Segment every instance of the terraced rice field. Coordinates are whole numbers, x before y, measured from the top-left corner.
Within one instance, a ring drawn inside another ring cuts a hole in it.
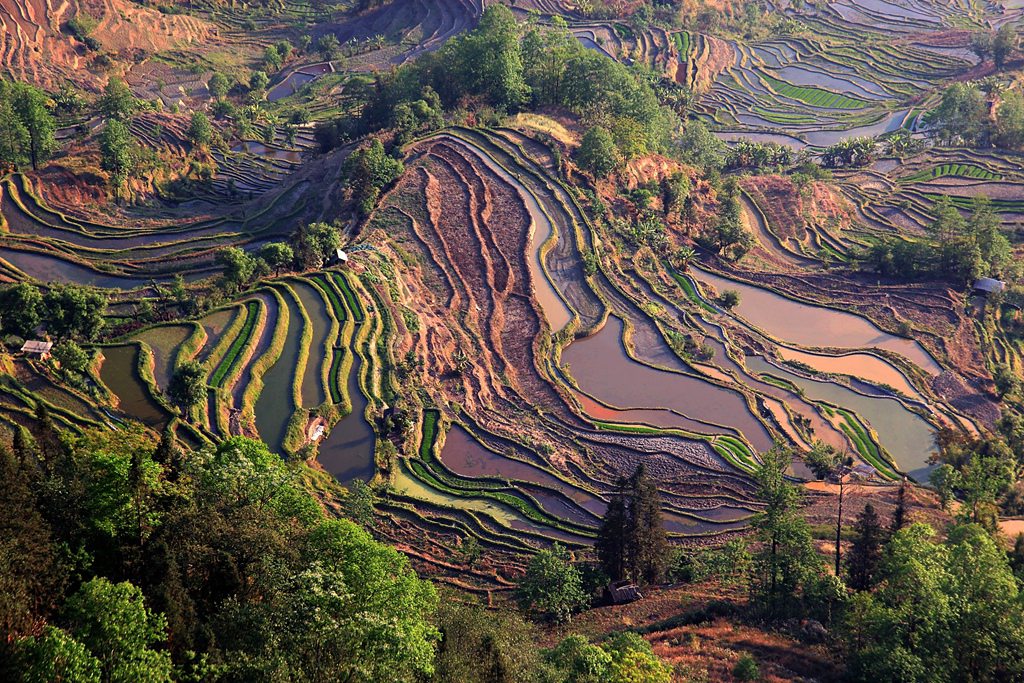
[[[624,249],[556,170],[556,151],[522,129],[450,126],[404,147],[405,172],[360,229],[345,227],[349,264],[300,275],[266,278],[240,294],[213,299],[214,311],[134,332],[105,347],[97,378],[116,398],[104,405],[39,381],[37,392],[55,405],[58,419],[77,428],[132,417],[198,443],[238,434],[261,438],[285,458],[307,458],[342,482],[376,479],[393,487],[378,505],[397,525],[474,537],[489,548],[520,552],[557,540],[572,546],[590,545],[615,483],[644,463],[662,488],[667,528],[674,539],[716,537],[742,530],[759,508],[750,472],[776,441],[804,448],[819,439],[875,467],[878,481],[927,477],[927,458],[937,428],[991,423],[995,405],[981,393],[984,373],[969,370],[989,357],[1024,370],[1023,350],[990,322],[976,330],[955,293],[922,285],[899,287],[830,273],[881,235],[920,233],[942,194],[967,209],[979,194],[989,195],[1008,230],[1024,225],[1023,170],[1015,154],[934,148],[858,170],[836,172],[836,196],[810,196],[830,208],[812,217],[788,178],[744,177],[740,206],[757,246],[738,266],[704,255],[683,273],[647,250]],[[783,10],[810,30],[751,43],[568,15],[570,30],[585,46],[617,59],[640,62],[696,93],[696,114],[728,143],[745,137],[815,151],[846,138],[904,130],[917,135],[940,86],[974,66],[953,26],[976,25],[976,8],[916,1],[841,0]],[[245,139],[213,152],[219,173],[209,192],[162,215],[137,209],[130,221],[102,221],[47,202],[27,176],[12,174],[2,180],[0,272],[8,280],[71,281],[115,290],[123,309],[180,273],[194,280],[214,275],[213,254],[226,245],[253,250],[327,214],[343,193],[334,167],[313,157],[310,127],[293,143]],[[483,9],[475,0],[401,0],[334,24],[316,24],[312,38],[331,33],[349,45],[384,35],[384,45],[339,62],[289,66],[271,84],[267,107],[308,107],[311,120],[329,119],[351,107],[345,91],[367,84],[370,69],[400,64],[472,26]],[[187,415],[173,417],[165,393],[179,365],[194,358],[203,368],[208,400]],[[181,123],[149,111],[133,130],[141,138],[176,149],[186,136]],[[0,385],[0,412],[9,423],[21,420],[33,408],[22,387]],[[278,9],[292,17],[315,13],[315,2],[285,2]],[[515,10],[567,15],[557,3],[538,0]],[[740,304],[726,311],[717,294],[739,291]],[[503,576],[475,577],[485,589],[506,587]]]

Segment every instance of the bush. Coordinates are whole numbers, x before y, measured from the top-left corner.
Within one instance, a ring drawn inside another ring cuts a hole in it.
[[[760,671],[756,660],[748,653],[744,653],[737,662],[733,669],[733,676],[740,681],[755,681],[760,679]]]
[[[577,152],[577,161],[584,170],[599,178],[603,178],[615,170],[618,164],[618,150],[610,133],[604,129],[595,127],[587,131]]]

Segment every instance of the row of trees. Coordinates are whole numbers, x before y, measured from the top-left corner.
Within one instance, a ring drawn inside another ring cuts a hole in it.
[[[1000,85],[993,82],[980,83],[955,83],[944,91],[939,106],[928,115],[934,125],[937,136],[945,144],[978,147],[995,146],[1012,149],[1024,148],[1024,94],[1018,89],[1003,91]]]
[[[885,276],[909,280],[918,279],[943,279],[962,285],[982,276],[1002,277],[1013,267],[1011,247],[1008,238],[1002,233],[1000,219],[986,198],[976,198],[971,216],[965,219],[948,196],[940,196],[934,208],[935,220],[928,226],[925,239],[913,240],[897,237],[881,240],[867,249],[861,257],[863,267]]]
[[[223,269],[224,280],[230,289],[238,291],[261,277],[271,274],[279,275],[283,271],[294,269],[303,271],[320,269],[332,259],[341,243],[340,229],[335,225],[321,222],[317,222],[299,226],[289,242],[273,242],[263,245],[256,254],[250,254],[240,247],[227,247],[217,251],[216,261]]]
[[[40,326],[52,337],[90,341],[96,339],[105,326],[106,296],[97,290],[70,284],[52,285],[44,292],[38,286],[28,283],[19,283],[0,290],[0,328],[6,333],[25,338],[33,337]]]

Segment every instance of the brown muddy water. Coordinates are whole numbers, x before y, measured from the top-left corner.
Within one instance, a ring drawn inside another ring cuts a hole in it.
[[[767,430],[750,412],[741,394],[690,375],[659,370],[636,361],[629,357],[622,343],[623,323],[619,318],[611,317],[598,333],[573,343],[562,352],[562,361],[569,366],[568,372],[577,382],[581,390],[608,404],[626,408],[663,409],[673,410],[693,420],[713,425],[734,427],[759,451],[770,449],[772,440]]]
[[[719,293],[730,289],[739,292],[740,302],[734,310],[735,314],[775,338],[802,346],[844,348],[871,348],[884,349],[898,353],[934,376],[941,372],[941,367],[917,342],[884,332],[865,318],[845,311],[797,301],[756,286],[720,276],[698,268],[691,268],[692,275],[699,283],[712,285]]]

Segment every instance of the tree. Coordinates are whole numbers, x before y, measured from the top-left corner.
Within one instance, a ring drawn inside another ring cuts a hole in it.
[[[266,655],[279,659],[278,648],[285,652],[297,680],[412,681],[421,675],[428,676],[433,672],[434,647],[439,634],[429,620],[437,607],[437,596],[432,584],[417,578],[403,555],[393,548],[375,542],[369,534],[347,520],[323,520],[312,529],[303,556],[307,568],[296,575],[281,608],[268,615],[269,623],[264,622]],[[256,602],[253,607],[259,615],[260,605]],[[242,633],[244,643],[250,635]]]
[[[1011,24],[1007,23],[1000,27],[992,43],[992,52],[994,63],[997,68],[1001,69],[1006,65],[1007,59],[1017,50],[1019,39],[1016,30]]]
[[[175,372],[168,386],[168,397],[187,415],[192,408],[202,403],[206,399],[207,389],[205,380],[206,374],[201,364],[194,360],[181,363]]]
[[[572,614],[587,605],[587,597],[583,590],[581,573],[572,563],[570,553],[557,542],[550,549],[541,550],[532,557],[528,565],[524,576],[517,587],[517,598],[523,610],[534,611],[548,615],[560,622],[568,620]]]
[[[104,117],[122,122],[129,121],[138,108],[138,102],[125,82],[118,78],[110,78],[99,101],[99,110]]]
[[[961,525],[952,529],[945,544],[935,543],[932,528],[916,523],[895,533],[889,542],[879,572],[878,589],[855,596],[848,611],[843,636],[846,645],[851,676],[855,681],[896,681],[933,682],[1018,680],[1024,673],[1024,663],[1017,654],[1024,648],[1024,607],[1005,554],[987,532],[977,525]]]
[[[1011,149],[1019,149],[1024,146],[1024,95],[1016,89],[1003,94],[996,110],[996,141],[1000,146]]]
[[[66,681],[70,683],[101,683],[101,668],[100,661],[88,651],[84,645],[72,637],[64,630],[47,625],[39,636],[25,638],[17,643],[16,659],[24,681]]]
[[[0,291],[0,325],[4,331],[25,338],[33,336],[36,329],[42,321],[42,317],[45,311],[44,298],[38,287],[29,283],[22,282],[8,287]]]
[[[166,621],[163,616],[152,612],[145,606],[142,591],[128,582],[114,584],[105,578],[95,578],[84,584],[66,603],[64,612],[71,634],[99,661],[103,680],[113,683],[147,682],[160,683],[171,680],[172,667],[170,655],[167,651],[153,648],[166,640]]]
[[[688,121],[678,141],[678,146],[680,157],[683,161],[705,171],[712,170],[721,170],[726,152],[725,144],[716,136],[712,133],[702,121],[695,119]]]
[[[756,681],[760,679],[760,670],[756,661],[749,653],[744,653],[739,658],[733,668],[732,675],[739,681]]]
[[[806,456],[806,462],[810,468],[819,479],[825,479],[836,483],[838,489],[835,543],[835,575],[839,577],[841,566],[841,543],[845,481],[853,461],[851,457],[842,455],[833,447],[820,441],[815,441],[811,449]]]
[[[939,495],[942,508],[944,510],[948,509],[950,503],[954,498],[954,492],[962,486],[962,478],[960,472],[949,463],[942,463],[929,474],[930,483]]]
[[[256,71],[251,74],[249,81],[249,88],[250,92],[260,96],[260,100],[262,96],[269,84],[269,78],[265,71]]]
[[[338,228],[328,223],[317,222],[301,226],[295,235],[295,253],[300,267],[305,270],[322,268],[334,254],[341,243],[341,238]]]
[[[777,617],[794,611],[799,605],[796,599],[800,597],[801,590],[821,573],[821,561],[815,550],[809,529],[799,510],[799,490],[787,481],[785,475],[794,454],[787,448],[778,445],[762,456],[762,462],[755,472],[754,477],[758,484],[758,497],[764,504],[764,508],[755,515],[751,525],[761,546],[755,555],[752,588],[756,602],[769,617]]]
[[[970,47],[971,51],[975,53],[983,63],[992,54],[993,44],[993,37],[991,33],[987,31],[977,31],[971,36]]]
[[[512,610],[503,609],[491,610],[466,602],[463,596],[446,596],[441,601],[437,616],[437,623],[441,636],[437,649],[434,674],[429,680],[441,683],[458,681],[488,683],[516,683],[539,680],[538,673],[542,666],[533,626]]]
[[[984,95],[976,85],[956,82],[944,91],[939,107],[933,113],[940,138],[948,144],[954,144],[959,141],[969,145],[979,144],[984,136],[987,111]]]
[[[621,477],[609,502],[598,533],[595,549],[603,569],[613,581],[620,580],[627,575],[629,567],[628,548],[628,536],[630,525],[626,494],[627,481]]]
[[[259,256],[269,267],[273,269],[276,275],[280,274],[281,269],[289,267],[295,262],[295,255],[291,246],[283,242],[273,242],[265,245],[260,249]]]
[[[610,501],[599,531],[596,549],[603,568],[612,580],[628,579],[653,583],[660,579],[667,561],[668,547],[661,516],[661,506],[656,484],[647,474],[644,466],[640,465],[629,480],[621,479]]]
[[[216,252],[216,261],[223,269],[223,276],[229,287],[236,290],[240,289],[251,281],[255,275],[257,270],[256,260],[242,249],[238,247],[225,247]]]
[[[367,217],[375,206],[382,190],[396,180],[404,170],[402,162],[387,155],[380,140],[375,138],[352,154],[346,161],[344,169],[347,181],[362,217]]]
[[[615,681],[645,683],[669,683],[672,679],[672,668],[660,661],[654,653],[650,643],[633,631],[620,631],[611,637],[603,647],[611,656],[611,663],[608,670],[608,681]]]
[[[902,478],[897,493],[897,499],[890,522],[889,529],[889,533],[893,534],[905,527],[907,524],[907,508],[906,501],[907,483],[906,478]]]
[[[90,358],[89,354],[81,348],[78,344],[71,340],[63,340],[52,346],[52,357],[59,365],[62,371],[72,373],[82,374],[87,370]]]
[[[21,124],[28,136],[28,153],[33,169],[37,169],[39,164],[46,160],[58,148],[55,136],[56,125],[48,106],[49,102],[45,92],[31,85],[18,83],[13,86],[13,109],[20,119]]]
[[[724,196],[719,207],[717,219],[705,227],[697,239],[699,244],[716,254],[722,254],[729,253],[733,259],[739,259],[749,250],[753,242],[753,237],[743,224],[742,210],[738,196],[739,190],[734,182],[727,185],[724,191]]]
[[[29,159],[30,143],[29,131],[15,111],[10,99],[0,90],[0,160],[15,167],[19,167]]]
[[[325,61],[332,61],[338,58],[340,44],[337,37],[332,33],[327,33],[319,38],[316,44],[316,49]]]
[[[480,97],[493,106],[513,112],[525,103],[530,94],[530,89],[524,79],[524,69],[521,38],[518,24],[511,10],[503,5],[491,5],[486,8],[480,18],[476,29],[448,42],[442,50],[443,59],[449,60],[459,90]]]
[[[740,294],[735,290],[724,290],[718,298],[718,303],[727,310],[732,310],[740,303]]]
[[[668,544],[661,515],[661,502],[656,483],[647,473],[645,466],[641,463],[630,480],[630,530],[629,549],[633,576],[649,583],[654,583],[660,580],[664,572],[667,559]]]
[[[122,186],[133,173],[136,163],[136,147],[134,139],[128,127],[118,119],[110,119],[106,124],[100,139],[101,167],[110,173],[111,184],[116,188]]]
[[[28,634],[39,626],[39,615],[52,603],[58,591],[57,552],[51,541],[51,531],[49,525],[37,508],[34,488],[37,483],[34,470],[36,456],[23,442],[13,453],[6,448],[0,448],[0,481],[5,482],[0,489],[0,631],[12,638]],[[16,433],[23,440],[25,435],[19,429]],[[0,654],[5,650],[0,643]]]
[[[855,535],[847,559],[847,585],[854,590],[859,591],[867,590],[873,587],[882,555],[882,547],[885,537],[880,520],[873,506],[868,502],[857,517],[854,527]]]
[[[357,479],[348,486],[348,492],[343,505],[343,514],[349,519],[363,527],[369,527],[374,522],[376,495],[373,490],[361,480]]]
[[[566,637],[552,650],[546,655],[546,659],[565,675],[566,683],[603,683],[609,680],[608,673],[612,663],[612,656],[599,646],[589,642],[585,635],[573,634]]]
[[[211,96],[216,99],[223,99],[228,93],[231,86],[231,81],[223,73],[215,72],[210,78],[207,83],[207,89]]]
[[[269,73],[277,72],[281,67],[283,63],[283,57],[274,45],[270,45],[265,48],[263,59],[264,70]]]
[[[618,150],[610,133],[603,128],[593,127],[584,135],[577,153],[577,160],[581,167],[596,177],[603,178],[616,169],[618,165]]]
[[[44,302],[46,329],[50,334],[59,338],[81,339],[88,341],[94,340],[104,328],[107,302],[106,295],[97,290],[73,284],[58,284],[51,287],[44,297]]]
[[[207,146],[212,142],[214,134],[214,130],[207,116],[202,112],[197,111],[192,114],[188,131],[188,135],[191,142],[195,145],[203,147]]]

